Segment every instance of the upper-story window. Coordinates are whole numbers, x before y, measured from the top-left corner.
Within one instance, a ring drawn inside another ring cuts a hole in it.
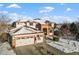
[[[33,22],[30,22],[30,26],[33,26]]]
[[[27,22],[23,23],[27,26]]]
[[[19,22],[18,23],[19,25]]]

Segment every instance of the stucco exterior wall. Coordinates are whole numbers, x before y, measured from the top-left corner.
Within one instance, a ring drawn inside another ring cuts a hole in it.
[[[17,21],[16,26],[17,27],[18,27],[26,25],[25,23],[18,23]]]
[[[36,23],[32,23],[34,24],[29,27],[36,28]]]
[[[33,34],[21,35],[16,35],[12,37],[12,47],[16,47],[21,46],[28,45],[36,43],[42,43],[44,38],[43,34],[44,36],[44,33],[35,33],[37,34]],[[40,39],[38,39],[37,35],[39,35]],[[36,36],[36,40],[35,42],[35,38]],[[27,38],[28,37],[30,38]],[[19,38],[19,39],[18,40],[18,38]],[[22,38],[23,38],[23,39],[22,40]]]
[[[50,24],[52,25],[52,28],[54,28],[54,23]]]
[[[38,38],[36,42],[37,43],[42,43],[44,38],[42,37],[40,37],[40,41]]]

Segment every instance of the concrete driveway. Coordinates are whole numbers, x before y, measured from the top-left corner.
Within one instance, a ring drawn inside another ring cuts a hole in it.
[[[15,51],[17,55],[43,55],[54,54],[50,51],[53,51],[52,48],[50,48],[46,45],[42,43],[39,44],[33,45],[31,45],[21,46],[14,49],[14,51]],[[49,51],[48,52],[48,50],[49,50]]]
[[[36,48],[34,45],[26,45],[24,46],[17,47],[13,50],[15,51],[17,55],[41,55],[41,54]]]
[[[5,43],[0,43],[0,55],[16,55],[16,53],[14,53],[13,49],[11,47],[8,42],[3,42]]]

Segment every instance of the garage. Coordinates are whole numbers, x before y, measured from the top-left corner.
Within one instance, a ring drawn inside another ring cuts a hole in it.
[[[43,42],[43,37],[44,33],[38,30],[24,26],[24,27],[19,28],[15,31],[11,31],[11,34],[10,34],[12,38],[13,39],[9,39],[12,40],[12,44],[11,42],[12,47],[15,47],[13,48],[26,45],[28,45],[36,43],[34,44]]]
[[[32,38],[28,38],[26,39],[20,39],[16,40],[16,47],[21,46],[32,44],[34,44],[34,39]]]

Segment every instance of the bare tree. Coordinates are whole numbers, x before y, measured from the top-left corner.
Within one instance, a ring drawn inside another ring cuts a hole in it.
[[[61,26],[61,30],[64,36],[64,38],[65,38],[69,39],[68,35],[69,29],[69,23],[65,23]]]
[[[5,32],[9,30],[9,24],[11,20],[7,15],[2,15],[1,13],[0,18],[0,32]]]
[[[4,42],[8,40],[7,36],[8,38],[8,32],[10,28],[10,23],[11,19],[6,15],[0,14],[0,42]]]

